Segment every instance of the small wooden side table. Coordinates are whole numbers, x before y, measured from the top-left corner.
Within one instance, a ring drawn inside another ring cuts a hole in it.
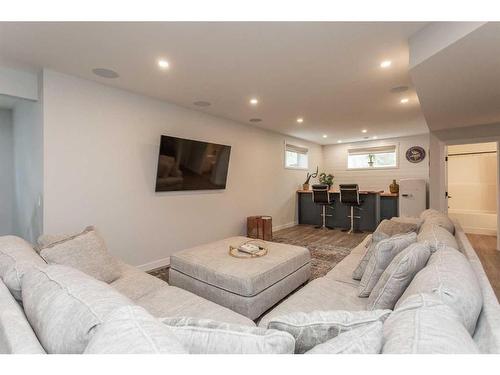
[[[261,239],[267,241],[272,241],[272,216],[251,216],[247,218],[247,236],[250,238]]]

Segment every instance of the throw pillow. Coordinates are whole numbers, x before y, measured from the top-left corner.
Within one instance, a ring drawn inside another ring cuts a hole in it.
[[[427,218],[428,217],[435,214],[440,214],[440,212],[434,209],[426,209],[420,214],[420,218],[425,221]]]
[[[48,264],[57,264],[69,266],[77,269],[101,281],[109,283],[117,279],[121,276],[121,272],[119,264],[108,252],[104,241],[94,227],[88,227],[81,233],[51,244],[41,249],[40,255]]]
[[[408,223],[391,220],[384,219],[378,226],[375,232],[380,232],[384,233],[390,237],[395,236],[393,235],[403,234],[411,232],[417,232],[417,224],[412,223]]]
[[[401,306],[407,298],[415,294],[424,293],[432,294],[438,297],[445,303],[458,313],[461,318],[464,325],[471,335],[474,333],[477,320],[481,311],[483,303],[483,299],[481,289],[475,273],[471,265],[465,256],[457,250],[445,247],[432,254],[427,264],[414,278],[395,306],[397,308]]]
[[[361,280],[362,277],[366,269],[366,267],[370,258],[373,253],[375,247],[381,240],[389,238],[389,236],[382,232],[374,232],[372,235],[371,240],[368,244],[367,250],[356,268],[353,272],[352,277],[355,280]]]
[[[459,248],[458,244],[454,236],[447,230],[435,224],[425,222],[421,228],[416,241],[429,244],[432,252],[445,247],[450,247],[455,249]]]
[[[116,308],[133,304],[130,300],[116,291],[112,287],[89,276],[73,268],[57,265],[51,265],[42,269],[34,267],[30,268],[24,275],[22,279],[22,295],[25,314],[43,347],[48,353],[61,354],[80,354],[84,351],[97,326],[105,321],[108,315]]]
[[[344,332],[352,330],[361,326],[379,321],[384,321],[391,312],[390,310],[358,311],[339,311],[315,311],[307,313],[302,312],[298,312],[276,317],[271,319],[268,324],[268,328],[288,332],[295,338],[295,353],[304,353],[310,350],[316,346],[333,338]]]
[[[454,225],[452,221],[445,215],[441,213],[436,213],[427,216],[424,222],[426,224],[432,224],[436,225],[445,229],[453,235],[455,231]]]
[[[144,309],[138,306],[125,306],[117,309],[110,313],[104,322],[97,327],[94,334],[86,348],[83,354],[182,354],[187,352],[172,331],[158,320],[152,316]]]
[[[379,242],[375,247],[372,255],[369,260],[359,286],[358,297],[368,297],[382,274],[393,259],[398,254],[410,245],[416,241],[417,236],[415,232],[405,234],[397,235]]]
[[[294,338],[288,333],[275,330],[214,321],[206,319],[186,318],[166,318],[161,320],[171,330],[184,346],[192,354],[291,354],[294,352],[295,342]]]
[[[455,311],[435,296],[423,293],[414,295],[408,299],[390,315],[384,325],[384,345],[381,353],[388,354],[474,354],[479,353],[478,348],[468,331],[464,327]]]
[[[393,217],[389,220],[401,223],[408,223],[416,225],[417,231],[418,232],[424,221],[423,219],[419,218],[402,216],[400,217]]]
[[[397,255],[394,258],[382,275],[370,294],[367,306],[367,310],[384,309],[393,309],[395,304],[404,292],[414,277],[420,270],[424,268],[431,254],[429,246],[425,244],[415,243],[409,246]]]
[[[306,352],[305,354],[379,354],[382,348],[383,342],[383,323],[378,321],[351,330],[343,333],[334,338],[316,346],[312,349]]]

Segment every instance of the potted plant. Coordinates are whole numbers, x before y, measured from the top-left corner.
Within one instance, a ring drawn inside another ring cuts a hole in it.
[[[312,173],[312,174],[308,172],[306,178],[306,180],[303,185],[303,190],[309,190],[309,183],[311,178],[316,178],[318,174],[318,168],[317,166],[316,172]]]
[[[328,185],[329,189],[330,189],[333,184],[333,180],[334,176],[331,174],[327,174],[323,172],[323,173],[320,174],[319,181],[320,183]]]

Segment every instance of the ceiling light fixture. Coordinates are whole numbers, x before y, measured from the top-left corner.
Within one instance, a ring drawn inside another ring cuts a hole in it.
[[[389,68],[391,66],[392,62],[393,61],[387,60],[385,60],[381,62],[380,65],[381,68]]]
[[[367,133],[367,129],[364,129],[360,131],[363,133]]]
[[[105,78],[113,79],[119,77],[119,74],[116,72],[112,70],[104,68],[95,68],[91,71],[96,75]]]
[[[409,102],[409,99],[408,98],[404,98],[400,100],[400,103],[405,104]]]
[[[297,120],[297,123],[303,123],[304,119],[302,118],[297,118],[296,122]]]
[[[378,138],[377,136],[374,136],[372,137],[374,140]]]
[[[259,103],[258,99],[254,98],[251,98],[253,99],[249,99],[251,100],[249,101],[251,105],[257,105]]]
[[[201,107],[207,107],[211,105],[211,103],[207,101],[196,101],[192,103],[195,105]]]
[[[342,143],[342,140],[338,140],[337,143]]]
[[[262,122],[262,119],[258,118],[252,118],[248,120],[251,122],[254,123]]]
[[[321,136],[324,138],[327,138],[327,135],[325,134]]]
[[[167,60],[163,59],[159,59],[158,61],[158,65],[161,69],[165,70],[169,68],[169,62]]]

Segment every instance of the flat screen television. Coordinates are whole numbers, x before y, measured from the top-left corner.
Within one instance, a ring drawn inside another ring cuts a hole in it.
[[[190,190],[202,190],[225,189],[227,177],[230,156],[231,146],[230,146],[174,137],[162,135],[160,145],[155,192],[169,191]]]

